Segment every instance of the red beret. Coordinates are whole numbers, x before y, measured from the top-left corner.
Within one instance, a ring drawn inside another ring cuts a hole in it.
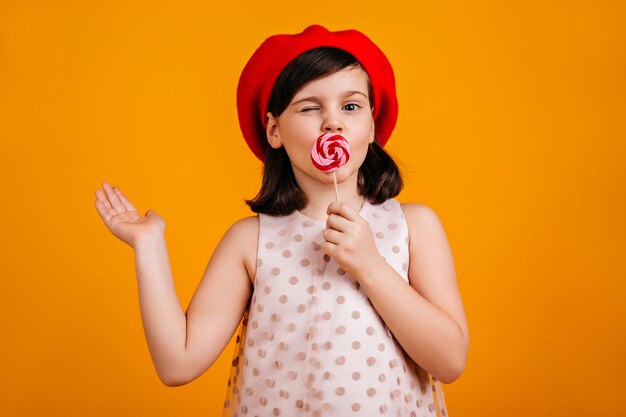
[[[387,142],[396,124],[398,109],[395,87],[395,77],[390,63],[382,51],[364,34],[355,30],[348,30],[332,32],[319,25],[313,25],[306,28],[301,34],[280,34],[269,37],[261,44],[248,61],[241,74],[237,90],[237,106],[240,128],[249,147],[260,160],[264,161],[267,146],[266,125],[266,115],[270,96],[277,78],[287,64],[299,55],[309,50],[319,47],[334,47],[352,54],[366,71],[371,81],[373,93],[375,126],[377,139],[382,147]]]

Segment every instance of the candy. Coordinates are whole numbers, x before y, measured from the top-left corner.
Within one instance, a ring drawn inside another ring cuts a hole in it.
[[[313,163],[316,168],[323,172],[333,172],[343,165],[348,162],[350,155],[350,150],[349,145],[345,138],[339,134],[335,133],[326,133],[317,138],[311,149],[311,158]]]

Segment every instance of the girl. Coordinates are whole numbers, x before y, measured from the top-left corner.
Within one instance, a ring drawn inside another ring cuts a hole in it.
[[[333,32],[314,24],[298,34],[271,36],[257,49],[242,72],[237,93],[238,114],[244,138],[255,155],[264,162],[263,184],[257,196],[247,204],[258,214],[234,223],[219,242],[186,312],[182,308],[175,292],[164,236],[165,221],[151,209],[142,217],[120,189],[105,182],[96,192],[96,208],[110,232],[134,248],[142,319],[151,356],[160,379],[170,387],[193,381],[214,363],[242,321],[224,410],[227,416],[348,416],[355,415],[424,416],[447,415],[439,380],[447,384],[459,378],[465,366],[469,342],[468,328],[456,280],[453,259],[443,227],[433,210],[421,204],[399,204],[394,198],[403,186],[396,164],[383,149],[396,123],[397,109],[393,71],[385,55],[363,34],[354,30]],[[319,136],[330,131],[343,136],[350,145],[350,158],[336,173],[341,203],[336,200],[332,176],[313,167],[310,148]]]

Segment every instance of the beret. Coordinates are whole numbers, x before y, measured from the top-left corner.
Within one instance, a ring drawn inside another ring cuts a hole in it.
[[[395,126],[398,113],[398,106],[395,87],[395,77],[390,63],[382,51],[364,34],[356,30],[330,31],[319,25],[311,25],[302,32],[295,34],[280,34],[269,37],[258,47],[242,70],[237,89],[237,109],[240,128],[249,147],[259,160],[264,161],[267,147],[266,124],[266,117],[270,96],[277,78],[288,63],[301,54],[309,50],[320,47],[333,47],[344,50],[356,58],[367,73],[372,85],[374,108],[374,118],[377,140],[382,147],[387,142]]]

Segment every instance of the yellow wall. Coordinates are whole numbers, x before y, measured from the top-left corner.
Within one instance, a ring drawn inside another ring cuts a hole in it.
[[[426,203],[440,215],[450,239],[471,332],[470,356],[462,378],[444,387],[451,417],[626,415],[625,338],[626,160],[626,4],[622,1],[429,2],[387,1],[377,3],[325,1],[187,2],[4,1],[0,2],[0,259],[0,414],[4,416],[110,416],[114,415],[213,416],[221,410],[231,353],[230,346],[211,370],[189,385],[171,389],[161,384],[152,366],[140,321],[132,250],[106,231],[93,205],[95,189],[105,180],[122,187],[142,213],[151,207],[166,219],[168,246],[181,302],[186,307],[215,245],[230,223],[250,213],[242,200],[256,194],[261,165],[244,146],[236,119],[235,90],[239,74],[250,54],[269,34],[298,32],[313,22],[334,30],[357,28],[368,34],[385,51],[396,70],[400,108],[399,123],[387,148],[404,166],[407,184],[399,200]]]

